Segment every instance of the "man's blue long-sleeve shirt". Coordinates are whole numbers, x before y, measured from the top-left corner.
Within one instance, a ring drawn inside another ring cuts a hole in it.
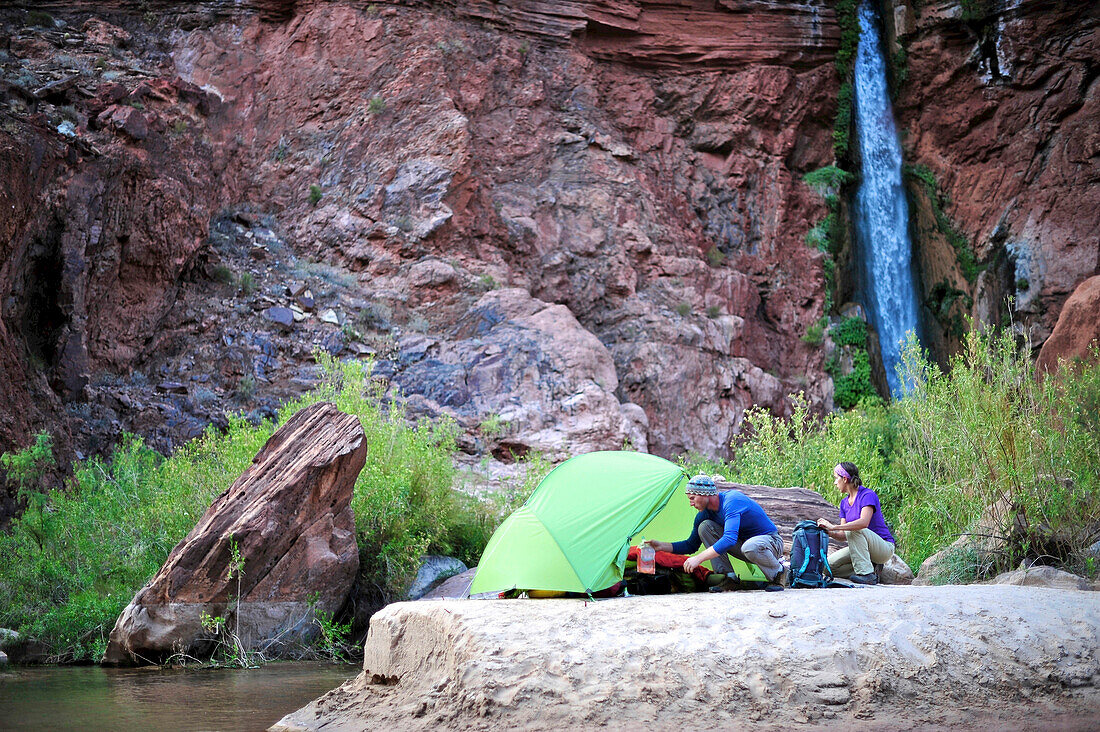
[[[709,519],[725,527],[723,535],[712,547],[718,554],[724,554],[735,545],[754,536],[770,534],[778,529],[760,506],[741,491],[731,490],[719,492],[720,505],[717,510],[704,510],[697,512],[691,534],[687,539],[673,543],[673,552],[679,554],[693,554],[701,544],[698,528],[702,521]]]

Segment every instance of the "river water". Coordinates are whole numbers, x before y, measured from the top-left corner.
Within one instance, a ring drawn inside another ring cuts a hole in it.
[[[856,245],[861,267],[861,296],[868,307],[869,318],[878,332],[883,362],[891,392],[898,397],[902,388],[896,371],[906,334],[911,331],[919,336],[919,314],[912,260],[913,255],[908,226],[909,218],[907,202],[902,180],[902,157],[888,89],[885,55],[876,12],[869,0],[863,0],[859,9],[861,32],[855,65],[854,94],[857,135],[861,159],[861,181],[855,197],[854,217]]]
[[[358,667],[308,663],[273,663],[251,670],[106,669],[96,666],[74,667],[9,667],[0,672],[0,730],[165,731],[262,731],[287,714],[358,674]]]

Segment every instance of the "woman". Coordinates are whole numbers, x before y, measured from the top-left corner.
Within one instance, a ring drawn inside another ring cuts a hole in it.
[[[874,564],[885,564],[894,553],[895,540],[883,518],[878,496],[874,491],[862,485],[857,467],[851,462],[842,462],[834,468],[835,486],[845,494],[839,505],[840,524],[835,524],[823,518],[816,522],[834,539],[847,541],[848,546],[830,554],[828,560],[835,577],[846,577],[855,584],[876,585],[878,581],[874,568]]]

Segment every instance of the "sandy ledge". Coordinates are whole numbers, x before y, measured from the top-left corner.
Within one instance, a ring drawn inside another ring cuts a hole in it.
[[[792,727],[886,729],[972,728],[1026,730],[1092,730],[1100,728],[1100,593],[1016,586],[950,586],[677,595],[588,602],[577,600],[450,600],[392,604],[373,617],[362,675],[281,720],[271,730],[472,729],[648,726],[656,729],[748,726],[766,730]]]

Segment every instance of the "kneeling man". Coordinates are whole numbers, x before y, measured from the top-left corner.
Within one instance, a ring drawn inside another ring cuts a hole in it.
[[[782,563],[783,543],[775,525],[760,506],[741,491],[733,490],[718,492],[714,480],[708,475],[696,475],[689,482],[685,490],[688,500],[697,511],[692,531],[688,538],[678,542],[646,541],[657,550],[690,555],[703,543],[708,549],[685,560],[684,571],[690,572],[704,561],[710,560],[714,572],[727,574],[727,587],[735,584],[735,573],[726,555],[731,555],[759,567],[769,582],[765,589],[772,591],[782,590],[784,568]]]

